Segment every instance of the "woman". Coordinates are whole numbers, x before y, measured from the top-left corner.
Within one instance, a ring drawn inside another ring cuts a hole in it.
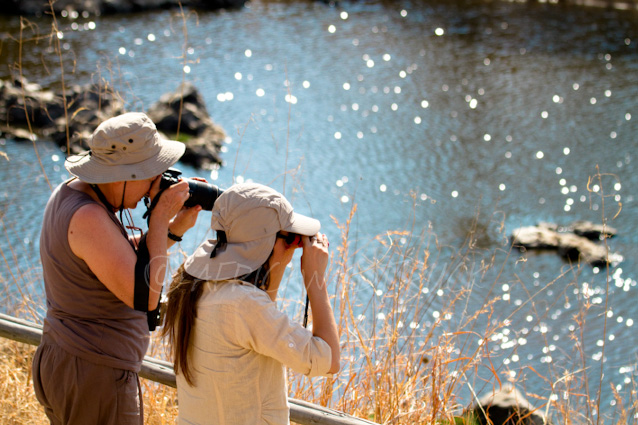
[[[339,337],[329,298],[324,275],[328,260],[328,239],[319,233],[320,223],[316,220],[294,213],[292,207],[282,195],[266,186],[251,183],[232,186],[217,199],[212,212],[212,229],[217,231],[217,240],[206,241],[187,259],[174,278],[170,287],[163,335],[168,337],[172,349],[177,380],[180,424],[289,424],[285,366],[309,376],[328,375],[339,371]],[[313,316],[312,332],[293,322],[276,307],[275,300],[285,270],[297,247],[302,247],[301,269]]]
[[[68,158],[64,166],[75,177],[59,185],[52,194],[45,209],[40,241],[40,249],[47,302],[42,341],[35,354],[33,364],[33,378],[36,395],[52,424],[144,424],[138,373],[149,342],[149,329],[146,312],[134,310],[135,269],[138,257],[136,251],[141,235],[129,235],[121,221],[124,210],[135,207],[144,196],[158,197],[160,175],[181,157],[185,148],[181,142],[163,140],[150,119],[144,113],[127,113],[103,122],[89,139],[90,154]],[[180,236],[195,224],[200,207],[184,209],[183,205],[189,194],[187,181],[181,181],[163,191],[151,213],[146,240],[149,257],[148,306],[142,305],[142,310],[153,311],[158,304],[167,265],[167,248]]]

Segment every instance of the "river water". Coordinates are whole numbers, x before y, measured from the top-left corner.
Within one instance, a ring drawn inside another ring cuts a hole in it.
[[[499,371],[525,380],[527,390],[546,398],[552,393],[527,367],[546,373],[549,368],[575,370],[581,360],[571,337],[582,329],[572,318],[590,302],[582,345],[595,392],[604,371],[600,410],[611,413],[617,407],[609,388],[612,384],[627,399],[636,377],[636,289],[638,244],[636,203],[638,176],[634,159],[638,138],[638,16],[635,12],[503,2],[370,1],[341,3],[254,1],[241,10],[179,14],[174,11],[99,17],[58,17],[67,84],[81,84],[103,77],[123,93],[131,110],[144,109],[187,79],[201,91],[211,116],[229,134],[222,155],[226,165],[209,173],[179,164],[186,176],[202,175],[224,188],[236,181],[256,180],[284,191],[299,211],[318,217],[331,240],[338,241],[339,232],[332,218],[343,224],[356,203],[351,237],[360,243],[362,263],[379,251],[372,238],[389,230],[432,231],[443,249],[460,249],[469,232],[474,230],[479,251],[496,255],[492,286],[475,285],[470,301],[482,302],[489,289],[500,298],[494,315],[501,320],[517,310],[510,326],[490,338],[500,348]],[[0,159],[2,232],[4,304],[12,306],[19,291],[41,300],[38,239],[42,210],[50,192],[44,173],[54,186],[65,178],[64,154],[46,140],[37,143],[38,163],[33,144],[1,139],[0,149],[10,160]],[[525,254],[509,250],[507,237],[514,228],[543,221],[566,225],[576,220],[605,221],[619,231],[608,245],[625,259],[608,270],[583,266],[573,268],[553,253]],[[60,83],[60,66],[53,54],[49,19],[30,20],[22,37],[42,36],[37,43],[25,42],[22,61],[26,78],[50,88]],[[1,17],[3,37],[0,76],[7,77],[20,56],[14,40],[19,36],[20,18]],[[195,231],[180,245],[188,253],[206,236],[209,213],[203,213]],[[295,298],[299,289],[291,285],[286,294]],[[434,318],[443,306],[432,305]]]

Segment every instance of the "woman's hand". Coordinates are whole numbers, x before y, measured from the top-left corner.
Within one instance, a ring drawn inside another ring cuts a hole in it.
[[[328,291],[324,275],[329,259],[328,249],[329,243],[325,234],[318,233],[316,236],[303,238],[303,252],[301,262],[301,267],[312,313],[312,329],[313,335],[324,340],[331,347],[331,365],[328,373],[337,373],[340,368],[340,350],[338,329],[330,303]]]
[[[310,237],[304,236],[302,240],[303,246],[303,253],[301,259],[301,269],[304,279],[304,283],[307,289],[314,282],[321,288],[325,287],[325,281],[324,276],[329,258],[328,248],[329,244],[328,240],[325,234],[318,233],[317,235]]]

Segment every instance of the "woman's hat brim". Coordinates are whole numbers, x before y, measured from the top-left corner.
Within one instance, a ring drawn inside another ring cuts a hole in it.
[[[216,200],[211,217],[211,229],[224,233],[225,243],[215,250],[215,256],[211,257],[211,253],[217,244],[217,240],[209,240],[200,245],[184,264],[186,272],[197,278],[205,280],[222,280],[239,277],[250,273],[262,266],[269,257],[275,244],[277,233],[283,231],[308,236],[317,234],[321,226],[318,220],[294,212],[292,206],[281,194],[266,186],[254,183],[245,183],[231,186]]]
[[[319,221],[313,218],[308,217],[304,215],[293,212],[290,224],[283,229],[282,230],[293,233],[295,233],[306,236],[314,236],[320,231],[321,225]]]
[[[269,257],[275,243],[276,235],[272,234],[254,241],[239,243],[229,243],[217,250],[215,256],[211,259],[211,254],[217,242],[211,239],[201,244],[192,255],[187,258],[184,263],[185,271],[193,277],[204,280],[224,280],[246,275],[256,270],[264,264]]]

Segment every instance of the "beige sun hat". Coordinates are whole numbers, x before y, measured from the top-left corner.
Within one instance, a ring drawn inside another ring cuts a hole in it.
[[[223,192],[215,202],[212,212],[211,229],[218,231],[218,240],[211,239],[201,244],[191,256],[186,259],[184,265],[186,273],[203,280],[223,280],[245,275],[259,268],[269,257],[276,240],[276,234],[281,230],[307,236],[316,235],[320,228],[320,221],[294,212],[291,205],[282,194],[269,187],[254,183],[235,184]],[[225,236],[226,241],[219,237],[221,231]]]
[[[120,181],[143,180],[159,175],[176,163],[185,151],[185,145],[181,142],[163,139],[157,130],[155,125],[146,114],[139,112],[130,112],[109,119],[100,124],[94,132],[88,142],[90,150],[89,154],[71,156],[66,159],[65,166],[69,173],[88,183],[107,183]]]

